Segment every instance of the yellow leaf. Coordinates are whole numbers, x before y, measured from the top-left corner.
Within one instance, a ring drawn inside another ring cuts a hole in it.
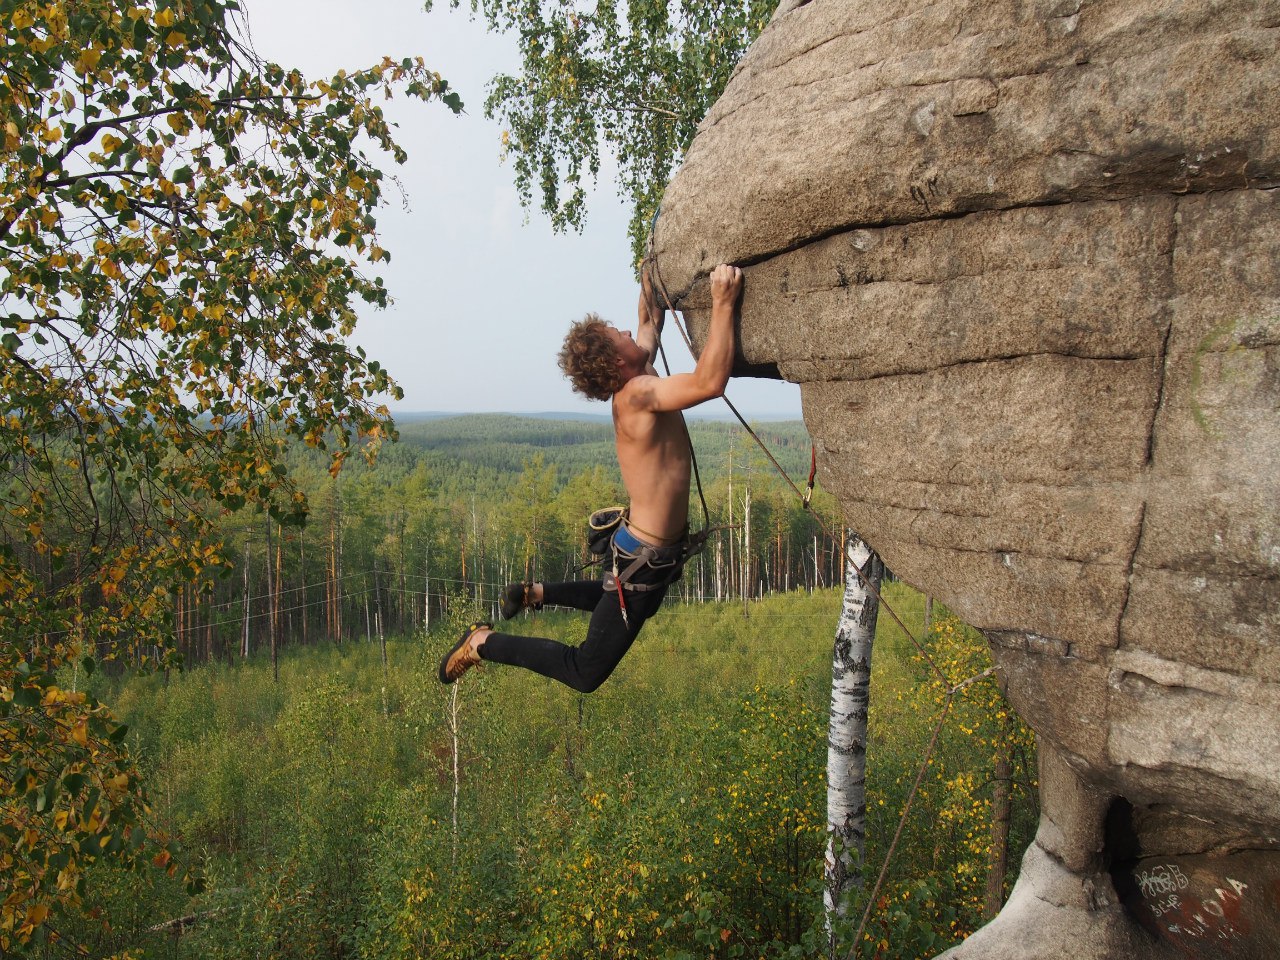
[[[166,28],[172,26],[176,19],[173,9],[168,8],[158,12],[155,17],[155,22],[158,27]]]
[[[87,725],[87,721],[82,720],[73,728],[72,737],[75,742],[84,747],[88,746]]]

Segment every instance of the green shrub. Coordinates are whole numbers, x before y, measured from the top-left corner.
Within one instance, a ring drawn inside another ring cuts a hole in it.
[[[181,831],[209,875],[208,892],[190,902],[174,887],[162,890],[164,906],[139,913],[123,880],[103,878],[100,898],[116,942],[158,956],[465,960],[720,957],[815,957],[826,954],[821,891],[831,633],[839,597],[831,592],[777,596],[750,604],[669,605],[650,623],[609,684],[589,697],[522,671],[486,664],[449,689],[436,680],[437,660],[480,609],[465,597],[452,598],[449,615],[430,636],[388,642],[386,670],[376,643],[290,652],[281,659],[279,684],[265,660],[132,681],[119,692],[147,761],[157,817]],[[996,748],[1013,741],[1019,758],[1014,779],[1028,779],[1033,747],[1007,720],[993,684],[981,683],[957,698],[868,927],[867,943],[880,958],[924,956],[961,937],[977,925],[987,849],[991,765]],[[874,660],[868,791],[867,887],[874,881],[940,708],[941,690],[902,632],[883,614]],[[931,654],[959,679],[986,668],[981,638],[945,617],[929,640]],[[585,616],[551,611],[511,622],[505,630],[581,639]],[[908,587],[886,584],[886,598],[917,631],[922,602]],[[150,925],[185,912],[201,919],[176,939],[145,932]],[[1034,823],[1034,803],[1022,795],[1015,811],[1016,843],[1026,843]]]

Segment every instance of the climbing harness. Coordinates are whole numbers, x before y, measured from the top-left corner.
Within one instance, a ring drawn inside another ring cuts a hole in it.
[[[630,627],[624,591],[645,592],[667,587],[679,577],[686,563],[703,549],[713,528],[706,528],[693,534],[685,533],[679,540],[667,545],[655,546],[639,539],[630,530],[626,507],[614,506],[595,511],[589,519],[588,549],[600,561],[611,555],[612,561],[603,578],[605,589],[616,591],[624,623]],[[652,582],[641,582],[634,579],[645,569],[654,571]],[[646,530],[638,531],[652,537]]]

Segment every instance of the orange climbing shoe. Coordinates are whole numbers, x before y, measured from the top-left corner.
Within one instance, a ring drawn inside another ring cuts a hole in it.
[[[458,641],[442,658],[439,669],[439,679],[442,684],[452,684],[470,669],[481,663],[481,656],[472,641],[477,632],[484,629],[492,629],[492,625],[485,622],[478,622],[470,625]]]

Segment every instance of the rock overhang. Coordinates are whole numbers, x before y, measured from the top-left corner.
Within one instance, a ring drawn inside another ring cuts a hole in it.
[[[897,571],[988,632],[1012,700],[1038,730],[1045,752],[1100,798],[1089,815],[1104,819],[1108,798],[1180,811],[1183,827],[1139,816],[1148,847],[1184,835],[1197,818],[1217,821],[1223,846],[1276,846],[1280,769],[1257,758],[1276,753],[1280,714],[1280,286],[1274,264],[1280,261],[1278,3],[889,2],[878,3],[784,3],[707,118],[665,197],[653,244],[661,273],[699,336],[708,315],[706,273],[721,260],[746,266],[738,370],[769,370],[802,385],[806,421],[818,447],[821,481],[838,496],[850,522]],[[1087,818],[1046,796],[1044,840],[1062,820],[1080,853]]]

